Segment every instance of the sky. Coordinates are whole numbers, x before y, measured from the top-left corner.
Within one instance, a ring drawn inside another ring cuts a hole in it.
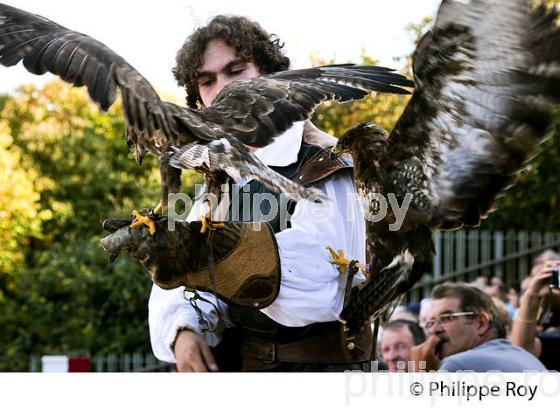
[[[91,36],[102,42],[126,59],[160,91],[182,98],[183,92],[176,85],[171,70],[174,65],[176,53],[188,35],[196,28],[205,24],[216,14],[231,14],[244,15],[260,23],[268,32],[277,34],[284,43],[286,52],[292,61],[292,68],[310,67],[310,58],[312,54],[325,59],[334,59],[338,62],[359,61],[362,48],[370,56],[379,60],[381,64],[396,68],[401,68],[392,58],[407,55],[415,48],[405,28],[408,23],[417,23],[427,16],[434,17],[440,0],[340,0],[336,1],[284,0],[274,2],[241,0],[149,0],[104,0],[82,1],[44,0],[1,0],[7,4],[46,17],[68,28]],[[16,67],[6,68],[0,65],[0,92],[13,92],[18,85],[25,83],[40,85],[53,76],[48,75],[38,76],[27,73],[21,63]]]

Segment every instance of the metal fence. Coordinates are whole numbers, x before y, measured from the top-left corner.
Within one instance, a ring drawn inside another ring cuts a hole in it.
[[[495,232],[475,230],[460,230],[452,232],[439,232],[434,234],[434,241],[436,252],[433,262],[432,272],[427,272],[419,283],[408,293],[406,298],[408,303],[417,302],[430,294],[431,290],[436,284],[447,281],[461,281],[468,282],[472,281],[478,276],[498,276],[507,284],[512,284],[520,281],[529,274],[534,257],[546,249],[560,246],[560,233],[518,232]]]
[[[176,365],[158,360],[152,353],[134,353],[132,354],[118,354],[100,355],[94,356],[91,360],[91,372],[172,372],[176,371]],[[41,356],[30,356],[29,372],[41,372]]]
[[[461,230],[453,232],[439,232],[434,235],[436,254],[433,260],[432,272],[427,272],[422,279],[406,296],[406,303],[417,302],[429,295],[434,285],[446,281],[472,281],[478,276],[497,276],[502,278],[507,285],[520,281],[529,274],[534,257],[545,249],[560,247],[560,233],[516,232],[494,232],[475,230]],[[160,361],[151,353],[136,353],[132,354],[113,354],[102,356],[93,356],[92,361],[92,372],[158,372],[175,371],[175,365]],[[30,359],[30,371],[35,372],[41,371],[41,358],[33,355]]]

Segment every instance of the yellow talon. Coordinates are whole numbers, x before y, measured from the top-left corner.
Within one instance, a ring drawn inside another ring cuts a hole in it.
[[[344,273],[346,271],[346,267],[350,264],[351,261],[345,257],[343,248],[342,250],[341,248],[338,252],[329,246],[327,248],[329,251],[331,255],[330,263],[333,264],[338,265],[338,269],[340,273]]]
[[[138,227],[142,225],[148,226],[150,235],[152,236],[154,235],[156,230],[154,221],[147,216],[145,216],[141,215],[138,211],[134,210],[132,213],[132,215],[135,219],[130,226],[132,229],[136,229]]]
[[[220,229],[224,228],[226,226],[222,223],[212,222],[211,217],[211,212],[209,212],[208,215],[201,214],[201,220],[202,226],[199,233],[203,234],[209,229],[213,230]]]
[[[340,273],[344,273],[346,271],[346,267],[350,265],[351,261],[345,257],[344,250],[340,249],[338,252],[328,245],[327,248],[331,255],[330,263],[333,264],[338,265],[338,269]],[[363,271],[367,276],[367,270],[366,265],[360,263],[356,263],[355,266],[359,269]]]
[[[164,202],[160,201],[157,206],[153,209],[153,213],[157,215],[159,215],[161,212],[163,208],[163,203]]]

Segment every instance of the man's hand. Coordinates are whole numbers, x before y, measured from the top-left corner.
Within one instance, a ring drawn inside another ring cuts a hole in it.
[[[413,368],[408,369],[413,372],[418,372],[421,370],[427,371],[438,370],[440,366],[440,359],[437,357],[436,352],[437,347],[442,341],[438,335],[432,333],[425,342],[419,345],[412,347],[410,355],[410,360],[414,362]],[[425,362],[425,368],[420,366],[420,362]]]
[[[177,370],[180,372],[196,372],[219,371],[218,367],[209,347],[203,337],[189,330],[181,330],[176,339],[174,347],[174,352],[177,364]]]

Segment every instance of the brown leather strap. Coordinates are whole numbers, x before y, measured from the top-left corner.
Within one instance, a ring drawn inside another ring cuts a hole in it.
[[[329,322],[325,324],[326,333],[317,335],[297,341],[282,343],[274,342],[269,340],[252,337],[245,337],[242,342],[242,354],[244,358],[255,359],[265,364],[281,362],[293,363],[338,364],[357,363],[371,360],[372,342],[372,332],[370,327],[366,326],[354,339],[351,346],[348,345],[342,331],[340,323],[336,322]]]
[[[328,148],[324,148],[319,151],[305,163],[291,179],[299,183],[304,186],[308,186],[323,179],[328,177],[337,172],[344,169],[351,169],[352,165],[352,162],[350,158],[346,156],[338,156],[333,153]]]

